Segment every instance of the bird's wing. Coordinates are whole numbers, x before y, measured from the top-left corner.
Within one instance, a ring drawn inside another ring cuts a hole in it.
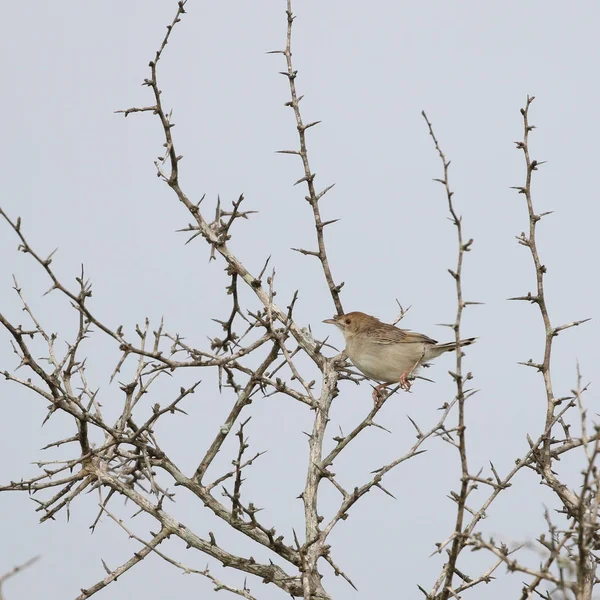
[[[386,345],[400,343],[422,343],[434,345],[438,342],[423,334],[398,328],[393,326],[385,326],[387,327],[378,328],[373,337],[373,341],[379,344]]]

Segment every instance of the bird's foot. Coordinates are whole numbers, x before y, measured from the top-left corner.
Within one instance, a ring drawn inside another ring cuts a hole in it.
[[[404,372],[401,376],[399,380],[399,382],[400,388],[406,391],[410,391],[412,384],[410,380],[408,380],[409,373]]]
[[[380,384],[374,387],[372,396],[374,403],[376,406],[380,404],[383,400],[380,394],[387,386],[387,384]]]

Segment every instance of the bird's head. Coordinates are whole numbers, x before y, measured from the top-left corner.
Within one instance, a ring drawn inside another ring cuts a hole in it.
[[[330,319],[323,320],[323,323],[334,325],[340,329],[346,339],[360,333],[371,329],[372,327],[380,324],[379,320],[362,312],[352,312],[341,315],[338,315]]]

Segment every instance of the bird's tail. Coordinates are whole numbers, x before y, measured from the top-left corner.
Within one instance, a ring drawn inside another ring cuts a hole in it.
[[[438,344],[432,347],[427,351],[425,359],[429,359],[434,358],[446,352],[455,351],[457,346],[457,342],[448,342],[450,343]],[[477,338],[466,338],[458,342],[458,346],[461,347],[468,346],[476,342]]]

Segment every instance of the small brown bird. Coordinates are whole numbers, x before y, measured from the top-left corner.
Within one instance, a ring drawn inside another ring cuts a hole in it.
[[[383,383],[376,386],[373,392],[373,399],[377,403],[379,391],[390,384],[399,383],[401,388],[408,391],[412,385],[408,379],[420,366],[446,352],[456,350],[456,342],[441,344],[426,335],[404,330],[382,322],[376,318],[361,312],[352,312],[322,321],[337,326],[343,334],[346,342],[345,352],[355,366],[367,377]],[[476,338],[469,338],[459,341],[459,347],[470,345],[475,342]]]

